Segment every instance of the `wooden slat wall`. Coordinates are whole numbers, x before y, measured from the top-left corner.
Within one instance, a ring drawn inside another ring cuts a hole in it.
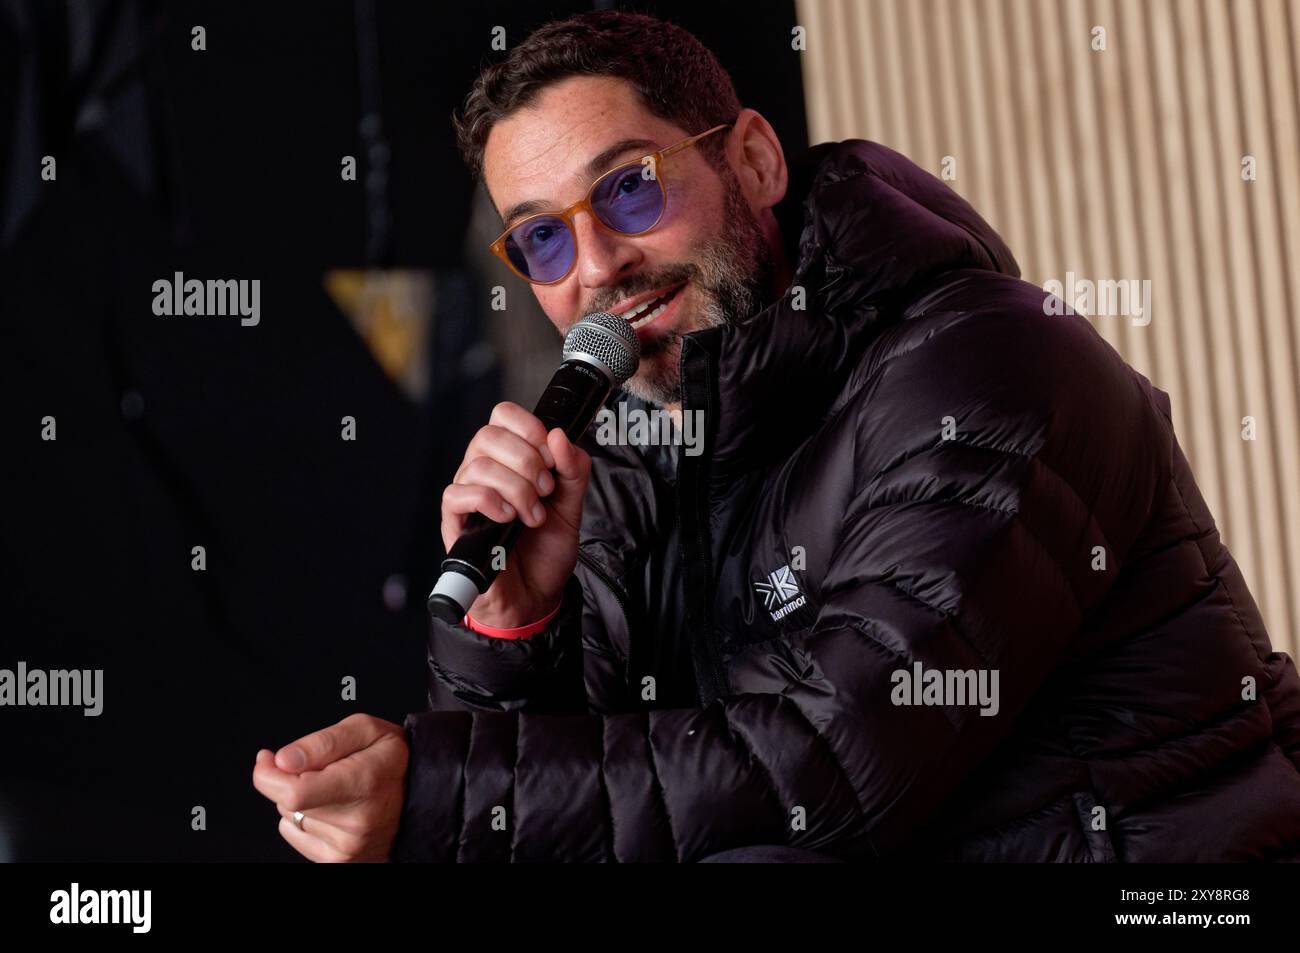
[[[1025,278],[1039,284],[1073,274],[1091,280],[1150,279],[1150,323],[1140,327],[1128,317],[1096,315],[1092,322],[1126,359],[1171,396],[1179,438],[1227,544],[1240,564],[1278,649],[1297,654],[1300,619],[1300,150],[1300,0],[798,0],[798,21],[808,31],[802,61],[812,143],[860,136],[890,145],[938,176],[944,155],[956,158],[955,187],[996,227],[1015,251]],[[1242,439],[1242,418],[1255,417],[1257,440]],[[1257,180],[1242,180],[1244,156],[1255,158]],[[1105,27],[1106,50],[1092,50],[1095,26]]]

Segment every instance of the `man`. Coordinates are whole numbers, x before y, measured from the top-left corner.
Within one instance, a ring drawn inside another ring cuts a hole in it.
[[[632,320],[644,358],[618,400],[639,411],[663,406],[684,426],[702,411],[703,451],[583,439],[577,447],[515,405],[499,404],[443,496],[443,542],[450,548],[471,511],[527,526],[505,570],[461,625],[430,622],[430,709],[398,726],[360,715],[257,758],[254,784],[280,807],[282,835],[309,859],[693,861],[751,847],[784,858],[1139,861],[1300,858],[1300,681],[1289,658],[1272,651],[1254,602],[1216,530],[1173,435],[1168,398],[1123,362],[1082,317],[1046,315],[1044,291],[1023,281],[1003,241],[962,199],[898,154],[862,140],[818,146],[791,168],[769,124],[740,103],[715,58],[685,31],[643,16],[605,11],[545,26],[480,77],[458,122],[466,157],[483,178],[507,230],[495,248],[525,280],[559,331],[596,309]]]

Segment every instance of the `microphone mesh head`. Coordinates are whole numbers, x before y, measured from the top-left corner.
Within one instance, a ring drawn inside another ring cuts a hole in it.
[[[594,312],[586,315],[570,329],[564,341],[563,359],[581,359],[598,365],[610,378],[613,386],[618,387],[635,374],[640,358],[640,344],[630,323],[617,316],[606,312]]]

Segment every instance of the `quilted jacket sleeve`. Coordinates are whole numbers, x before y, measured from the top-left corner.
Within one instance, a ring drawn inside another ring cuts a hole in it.
[[[412,755],[405,815],[394,858],[432,861],[690,861],[727,848],[760,843],[789,844],[853,859],[897,852],[1001,740],[1111,582],[1161,480],[1162,439],[1144,379],[1132,374],[1083,320],[1066,318],[1025,322],[1040,305],[1036,297],[1016,314],[942,326],[880,364],[841,413],[850,415],[856,478],[831,547],[815,625],[790,637],[788,657],[799,672],[788,691],[727,696],[703,708],[618,714],[548,714],[527,709],[438,711],[408,716]],[[997,672],[994,705],[900,705],[899,675],[921,670]],[[518,701],[517,666],[506,665],[503,685],[466,686],[467,693],[496,693]]]
[[[509,639],[490,636],[431,617],[426,659],[428,667],[428,700],[430,710],[495,711],[503,712],[524,710],[541,713],[586,712],[580,631],[583,611],[583,590],[576,576],[569,578],[559,610],[543,630],[525,638]]]

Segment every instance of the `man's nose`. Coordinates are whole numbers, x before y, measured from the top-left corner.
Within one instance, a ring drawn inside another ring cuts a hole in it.
[[[619,235],[605,228],[594,220],[590,214],[579,214],[575,223],[575,234],[578,258],[576,269],[581,285],[586,288],[597,289],[615,284],[639,265],[642,256],[634,238]]]

